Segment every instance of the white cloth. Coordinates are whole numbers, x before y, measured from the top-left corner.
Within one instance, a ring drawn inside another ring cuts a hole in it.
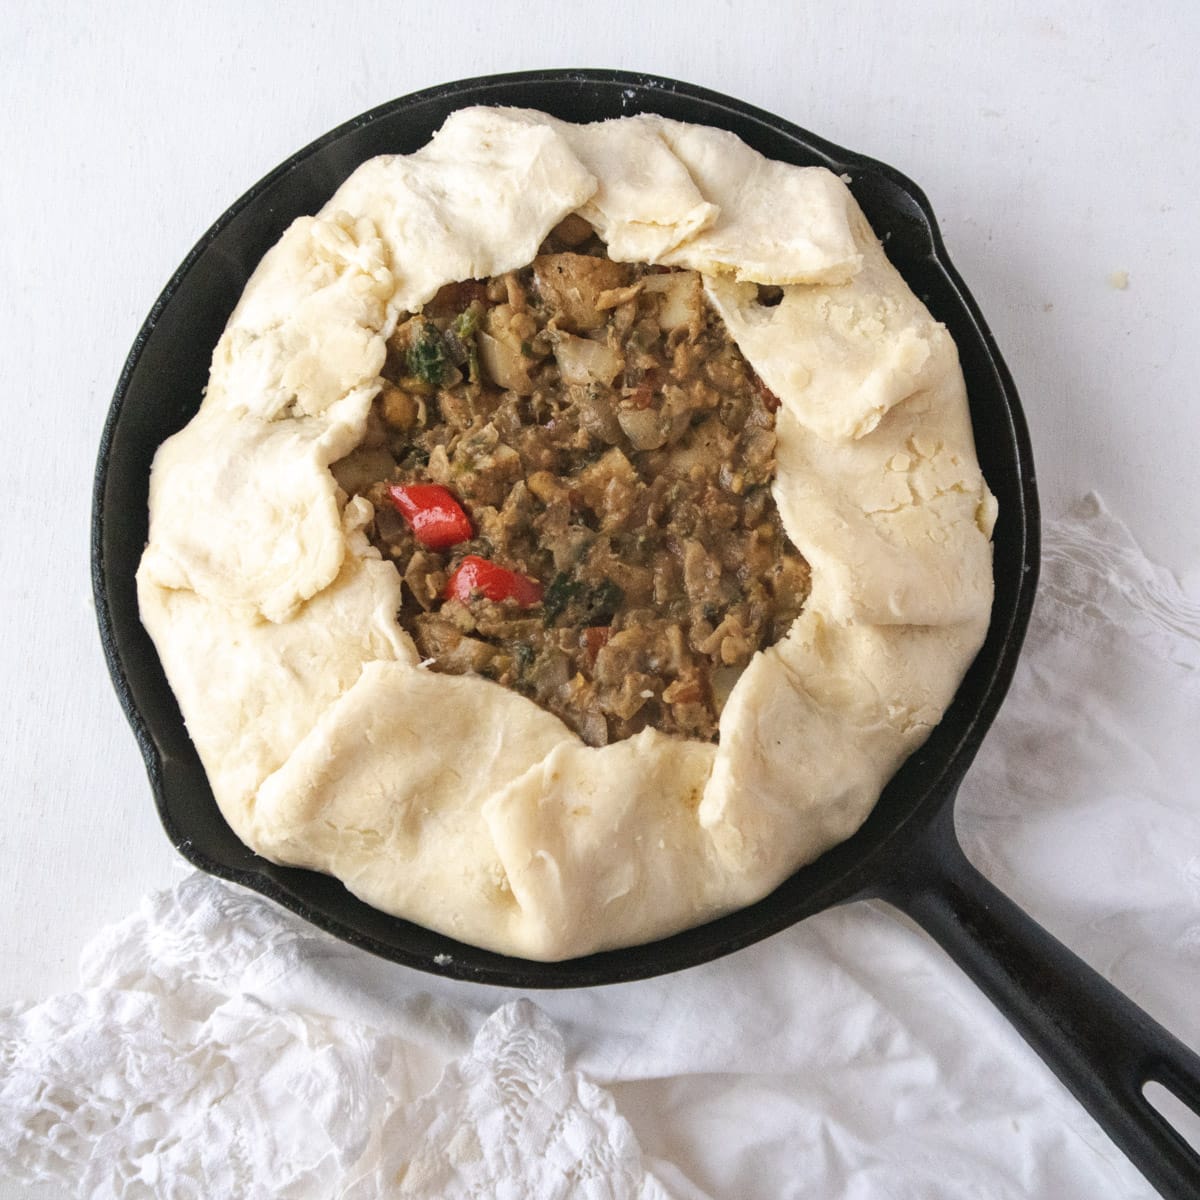
[[[346,947],[253,894],[192,874],[92,941],[82,956],[79,991],[0,1015],[0,1166],[21,1182],[55,1181],[79,1197],[317,1198],[695,1198],[895,1200],[1151,1197],[1154,1193],[1006,1024],[924,934],[882,904],[860,904],[821,914],[746,951],[680,974],[629,985],[526,997],[417,974]],[[1194,1048],[1200,1038],[1200,609],[1142,555],[1095,499],[1046,531],[1042,588],[1015,685],[963,788],[957,815],[968,853],[1008,894]]]

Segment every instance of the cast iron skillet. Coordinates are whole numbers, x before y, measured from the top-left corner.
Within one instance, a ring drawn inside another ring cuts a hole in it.
[[[747,946],[823,908],[861,898],[884,898],[919,922],[1003,1011],[1137,1166],[1165,1196],[1200,1196],[1200,1158],[1144,1098],[1141,1088],[1154,1079],[1200,1110],[1200,1059],[1037,925],[969,865],[953,833],[953,804],[957,788],[1010,683],[1034,596],[1039,557],[1038,509],[1030,444],[1013,382],[976,305],[948,258],[928,202],[914,184],[892,168],[830,144],[779,118],[722,95],[665,79],[605,71],[548,71],[455,82],[391,102],[345,124],[296,154],[234,204],[193,249],[160,296],[136,339],[116,390],[100,447],[94,493],[92,568],[101,637],[116,690],[143,753],[164,828],[183,855],[203,870],[255,889],[352,944],[411,967],[467,980],[520,988],[578,987],[632,980],[689,967]],[[373,154],[411,152],[426,142],[451,111],[468,104],[524,105],[577,121],[644,112],[727,128],[770,157],[827,167],[850,178],[851,188],[903,276],[956,338],[965,371],[981,465],[1000,506],[995,538],[996,599],[988,638],[941,724],[889,784],[874,812],[857,835],[797,872],[766,899],[728,917],[650,944],[551,965],[513,959],[458,943],[365,906],[330,877],[271,864],[244,847],[222,820],[156,654],[138,619],[134,575],[147,532],[148,473],[156,446],[186,423],[199,405],[213,347],[253,267],[296,216],[315,211],[355,167]]]

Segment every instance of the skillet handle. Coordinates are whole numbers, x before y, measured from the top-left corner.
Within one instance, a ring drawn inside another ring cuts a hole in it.
[[[1158,1082],[1200,1115],[1200,1058],[1030,918],[968,862],[953,831],[953,804],[945,804],[905,857],[905,867],[880,892],[882,898],[902,910],[926,930],[1009,1020],[1152,1185],[1168,1200],[1196,1200],[1200,1195],[1200,1156],[1148,1102],[1141,1089],[1150,1081]]]

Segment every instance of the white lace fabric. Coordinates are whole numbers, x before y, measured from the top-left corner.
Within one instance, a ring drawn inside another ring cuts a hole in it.
[[[680,974],[623,986],[525,997],[411,972],[340,943],[259,897],[202,875],[188,875],[94,938],[81,955],[79,990],[0,1013],[0,1175],[91,1199],[301,1200],[335,1198],[667,1200],[817,1198],[886,1200],[1150,1198],[1153,1192],[1003,1021],[925,935],[881,905],[861,904],[822,914],[734,956]],[[1046,531],[1042,587],[1015,685],[960,794],[959,825],[969,854],[1002,889],[1186,1041],[1200,1046],[1200,880],[1200,609],[1146,559],[1094,499]]]
[[[469,1051],[450,1065],[430,1092],[437,1070],[418,1044],[325,1012],[279,1006],[302,978],[319,975],[332,940],[267,902],[199,874],[147,899],[139,913],[102,933],[83,954],[81,989],[0,1020],[0,1157],[22,1182],[59,1180],[88,1197],[236,1197],[242,1200],[287,1200],[321,1196],[493,1197],[498,1179],[517,1180],[531,1197],[655,1200],[668,1195],[642,1165],[636,1139],[607,1094],[565,1066],[562,1037],[548,1018],[527,1000],[510,1001],[484,1022]]]

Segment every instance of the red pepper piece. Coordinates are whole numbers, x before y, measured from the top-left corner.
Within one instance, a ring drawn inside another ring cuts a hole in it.
[[[469,518],[453,495],[444,487],[434,484],[390,484],[387,489],[389,497],[395,507],[407,520],[417,541],[428,548],[444,549],[473,537],[473,529]]]
[[[442,597],[467,602],[478,594],[492,601],[514,600],[523,607],[529,607],[542,602],[543,586],[535,580],[475,555],[467,555],[451,576]]]
[[[771,413],[775,413],[779,408],[781,403],[778,397],[770,390],[756,373],[752,373],[752,381],[755,388],[762,399],[766,410]]]
[[[610,640],[612,633],[612,626],[594,626],[585,628],[582,633],[583,643],[590,663],[594,665],[598,653]]]
[[[653,368],[645,374],[643,381],[630,394],[629,399],[633,407],[640,410],[646,409],[653,403],[655,395],[662,390],[663,373],[659,368]]]

